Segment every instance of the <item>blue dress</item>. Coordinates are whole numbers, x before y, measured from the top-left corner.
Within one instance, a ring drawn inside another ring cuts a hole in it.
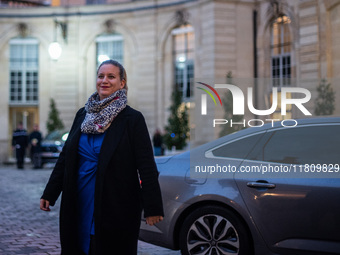
[[[94,210],[94,197],[96,176],[96,172],[98,163],[98,159],[101,147],[105,134],[86,134],[82,133],[80,137],[78,149],[79,160],[77,185],[78,189],[78,201],[77,205],[78,211],[78,235],[79,245],[82,251],[87,255],[89,251],[90,241],[90,235],[94,235],[94,220],[93,216]]]

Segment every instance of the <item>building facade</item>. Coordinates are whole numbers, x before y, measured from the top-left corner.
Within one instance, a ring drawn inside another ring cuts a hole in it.
[[[22,121],[28,130],[32,130],[34,123],[39,123],[42,131],[46,135],[46,124],[48,117],[50,98],[54,99],[66,128],[69,129],[76,111],[85,104],[88,97],[95,91],[96,71],[98,65],[103,59],[114,58],[121,62],[126,68],[128,79],[128,103],[143,113],[151,132],[166,125],[171,101],[171,94],[175,86],[181,90],[184,102],[189,102],[195,93],[195,85],[192,79],[216,79],[225,77],[229,71],[234,78],[264,78],[270,81],[265,87],[257,86],[258,107],[268,107],[264,96],[274,87],[295,86],[303,80],[303,85],[313,93],[309,108],[313,109],[313,101],[317,96],[316,87],[324,77],[331,83],[336,96],[340,95],[340,86],[337,82],[340,78],[340,1],[302,0],[270,1],[238,0],[155,0],[96,2],[70,1],[54,1],[46,5],[31,6],[7,4],[3,2],[0,6],[0,103],[2,128],[0,130],[0,160],[4,161],[12,156],[11,145],[11,137],[18,121]],[[51,59],[49,48],[52,42],[58,42],[62,50],[60,57],[56,60]],[[335,104],[335,115],[340,114],[340,104]],[[195,137],[204,137],[204,132]],[[300,114],[292,111],[292,116]],[[205,138],[196,143],[204,143]]]

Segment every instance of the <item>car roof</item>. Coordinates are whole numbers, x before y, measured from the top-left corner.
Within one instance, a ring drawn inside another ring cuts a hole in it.
[[[203,151],[208,150],[214,147],[232,140],[262,132],[283,127],[280,120],[276,122],[270,123],[257,127],[250,127],[241,130],[216,139],[212,141],[199,146],[190,150],[192,152],[199,150]],[[305,125],[315,124],[340,123],[340,117],[326,117],[318,117],[298,119],[294,120],[298,122],[296,127],[298,127]],[[283,121],[289,121],[288,119]],[[289,128],[294,128],[293,126]]]
[[[66,130],[55,130],[50,133],[46,135],[45,140],[61,140],[62,136],[67,133],[69,132]]]

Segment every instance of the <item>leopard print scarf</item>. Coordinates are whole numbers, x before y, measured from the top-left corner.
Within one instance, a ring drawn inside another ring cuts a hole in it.
[[[100,101],[98,93],[96,92],[91,95],[85,105],[86,115],[84,120],[81,126],[81,132],[89,134],[100,134],[105,132],[109,127],[116,116],[126,107],[127,103],[127,91],[124,89],[122,89],[117,91],[108,97],[101,101]]]

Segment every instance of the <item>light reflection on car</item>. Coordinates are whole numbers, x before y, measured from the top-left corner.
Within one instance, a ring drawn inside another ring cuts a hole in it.
[[[156,158],[165,212],[164,220],[151,228],[142,220],[140,236],[141,240],[175,250],[180,249],[183,255],[192,254],[234,254],[243,255],[260,254],[309,254],[340,254],[340,202],[340,174],[339,170],[340,160],[340,118],[315,118],[298,120],[298,126],[293,128],[285,128],[279,125],[250,128],[228,135],[184,153],[169,157]],[[289,175],[285,172],[269,174],[261,172],[241,173],[240,169],[263,169],[264,164],[273,169],[294,169],[303,175]],[[223,172],[219,174],[210,172],[195,173],[195,169],[203,169],[208,166],[225,166],[235,166],[236,172]]]

